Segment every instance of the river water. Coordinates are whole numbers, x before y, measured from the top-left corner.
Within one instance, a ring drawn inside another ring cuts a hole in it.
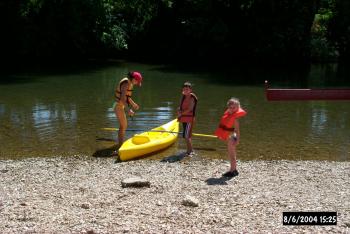
[[[135,87],[134,99],[141,107],[133,119],[129,119],[129,129],[150,129],[174,119],[181,95],[181,86],[186,80],[194,83],[194,91],[199,99],[197,110],[197,121],[194,133],[213,134],[229,97],[238,97],[242,106],[249,114],[240,120],[241,130],[241,143],[238,150],[238,158],[242,160],[262,159],[267,160],[281,159],[298,160],[327,160],[350,161],[350,101],[306,101],[268,102],[264,95],[264,80],[268,78],[272,87],[324,87],[333,86],[350,87],[350,83],[344,76],[340,76],[337,65],[313,65],[310,70],[299,72],[281,69],[276,72],[267,72],[262,69],[256,70],[248,67],[227,69],[178,69],[164,66],[122,62],[115,62],[105,66],[97,66],[82,69],[18,72],[0,75],[0,159],[15,159],[19,158],[85,155],[92,156],[98,151],[112,147],[117,136],[116,132],[101,130],[105,127],[119,127],[112,108],[114,87],[129,69],[143,72],[144,80],[141,88]],[[219,158],[226,159],[226,145],[215,138],[193,137],[193,144],[199,158]],[[158,159],[166,157],[185,151],[184,141],[180,138],[173,146],[149,158]],[[136,132],[128,132],[126,137],[130,137]]]

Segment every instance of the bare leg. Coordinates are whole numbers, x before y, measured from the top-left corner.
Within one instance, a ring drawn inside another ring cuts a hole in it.
[[[115,113],[117,118],[119,122],[118,140],[117,144],[119,148],[123,143],[124,141],[125,132],[127,128],[127,120],[126,115],[123,108],[117,106],[115,109]]]
[[[187,149],[187,154],[191,154],[193,151],[192,142],[192,138],[191,138],[193,126],[193,122],[189,123],[185,123],[183,127],[184,127],[183,131],[184,131],[185,138]]]
[[[232,171],[236,170],[237,163],[236,162],[236,144],[230,137],[227,142],[228,150],[228,157],[230,161],[230,171]]]
[[[192,139],[190,138],[185,138],[186,143],[187,147],[187,152],[188,154],[192,152],[193,152],[192,141]]]

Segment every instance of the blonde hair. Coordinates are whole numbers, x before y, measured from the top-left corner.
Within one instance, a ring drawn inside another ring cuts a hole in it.
[[[240,107],[240,103],[239,99],[232,97],[228,100],[227,105],[228,107],[230,104],[234,104],[236,106]]]

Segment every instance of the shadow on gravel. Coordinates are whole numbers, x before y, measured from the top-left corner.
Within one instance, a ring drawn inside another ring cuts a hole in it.
[[[198,151],[202,151],[200,150],[205,151],[218,151],[214,148],[204,147],[194,147],[193,149]]]
[[[186,158],[186,153],[181,153],[179,154],[172,155],[164,158],[159,162],[163,162],[172,163],[180,161]]]
[[[95,157],[114,157],[116,156],[115,151],[118,150],[117,145],[114,145],[114,146],[103,149],[100,149],[94,152],[92,156]]]
[[[228,185],[226,181],[230,180],[234,177],[225,177],[223,176],[219,178],[210,178],[205,181],[208,185]]]
[[[96,135],[96,141],[104,141],[111,142],[115,142],[115,140],[113,139],[101,137],[97,137]]]

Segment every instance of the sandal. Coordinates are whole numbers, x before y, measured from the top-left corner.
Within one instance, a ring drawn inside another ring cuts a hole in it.
[[[114,150],[111,154],[111,156],[118,156],[119,154],[118,155],[118,150]]]
[[[235,171],[229,171],[223,174],[222,176],[227,177],[231,177],[229,178],[234,177],[239,175],[237,174],[239,174],[237,170],[233,170]]]
[[[192,157],[198,155],[193,151],[185,154],[187,155],[185,156],[192,158]]]

